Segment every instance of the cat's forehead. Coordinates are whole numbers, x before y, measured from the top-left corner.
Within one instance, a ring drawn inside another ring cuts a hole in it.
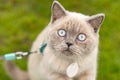
[[[56,28],[60,29],[64,29],[73,33],[84,32],[89,32],[87,31],[91,29],[88,28],[90,28],[86,21],[78,18],[68,18],[61,20],[57,25],[58,27]]]
[[[76,30],[80,30],[81,29],[83,25],[82,24],[79,20],[75,19],[69,19],[65,21],[64,20],[63,24],[60,24],[64,26],[64,28],[68,29],[69,30],[74,30],[72,29]]]

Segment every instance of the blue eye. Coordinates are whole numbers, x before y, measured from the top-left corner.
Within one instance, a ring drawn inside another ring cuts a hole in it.
[[[62,29],[58,30],[58,34],[61,38],[62,37],[66,36],[66,31]]]
[[[85,41],[86,39],[86,35],[82,33],[78,35],[78,40],[81,41]]]

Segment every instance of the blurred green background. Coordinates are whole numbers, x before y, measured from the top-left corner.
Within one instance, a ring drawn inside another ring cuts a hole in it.
[[[50,21],[51,9],[52,0],[0,0],[0,55],[2,55],[10,52],[21,51],[26,51],[30,50],[32,44],[35,39],[39,33],[48,23]],[[59,0],[64,6],[67,10],[72,11],[80,12],[88,15],[92,15],[97,13],[101,13],[101,12],[106,14],[105,22],[103,24],[100,31],[100,49],[98,57],[99,57],[98,60],[99,64],[98,65],[98,75],[97,80],[120,80],[120,25],[120,0]],[[3,61],[0,61],[0,80],[10,80],[10,79],[6,74],[3,67]],[[17,61],[14,61],[19,67],[25,70],[27,69],[27,58],[25,58],[25,59]]]

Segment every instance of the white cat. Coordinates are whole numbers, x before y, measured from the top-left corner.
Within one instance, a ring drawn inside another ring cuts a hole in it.
[[[86,16],[82,14],[74,12],[70,12],[64,9],[62,5],[57,1],[54,1],[52,7],[52,12],[51,21],[47,27],[42,31],[35,41],[32,47],[31,51],[35,51],[39,49],[42,44],[45,43],[46,45],[43,50],[43,54],[42,52],[37,52],[36,54],[32,54],[29,56],[28,65],[28,74],[23,71],[22,71],[10,62],[6,62],[6,69],[11,77],[12,79],[17,80],[96,80],[97,64],[98,45],[99,43],[99,29],[102,23],[104,18],[104,14],[99,14],[91,16]]]

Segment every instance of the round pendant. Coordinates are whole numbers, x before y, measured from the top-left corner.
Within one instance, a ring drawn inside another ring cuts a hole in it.
[[[67,69],[66,71],[67,75],[67,76],[71,78],[76,76],[78,72],[79,68],[77,63],[76,62],[71,64],[70,64]]]

